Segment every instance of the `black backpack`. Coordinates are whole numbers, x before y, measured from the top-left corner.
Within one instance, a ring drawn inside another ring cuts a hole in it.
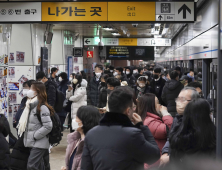
[[[55,112],[51,117],[50,115],[50,117],[52,121],[53,127],[51,131],[48,135],[49,139],[49,142],[51,146],[57,146],[60,142],[62,140],[63,132],[62,134],[61,123],[59,117]],[[37,113],[37,117],[41,124],[42,124],[41,120],[40,113]]]
[[[57,88],[56,93],[56,101],[54,107],[55,112],[58,113],[62,111],[63,109],[63,104],[65,99],[65,95],[59,90]]]

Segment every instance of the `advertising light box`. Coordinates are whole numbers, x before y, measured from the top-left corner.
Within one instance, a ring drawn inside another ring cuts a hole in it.
[[[148,46],[108,46],[106,47],[107,55],[106,59],[109,60],[154,60],[154,47]]]

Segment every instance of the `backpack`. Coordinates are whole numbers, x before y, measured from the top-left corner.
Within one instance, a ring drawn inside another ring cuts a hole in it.
[[[59,90],[57,88],[56,93],[56,101],[54,107],[55,112],[58,113],[62,111],[63,109],[63,104],[65,99],[65,95]]]
[[[51,121],[52,119],[52,124],[53,126],[51,131],[48,135],[49,139],[49,142],[51,146],[57,146],[60,142],[62,139],[63,134],[62,132],[61,123],[59,117],[55,112],[51,117],[50,115]],[[42,124],[41,120],[40,113],[37,113],[37,117],[40,123]]]

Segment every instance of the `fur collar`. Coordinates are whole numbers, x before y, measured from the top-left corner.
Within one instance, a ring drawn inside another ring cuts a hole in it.
[[[121,113],[107,112],[100,121],[100,125],[110,126],[115,125],[119,125],[127,127],[135,127],[127,116]]]

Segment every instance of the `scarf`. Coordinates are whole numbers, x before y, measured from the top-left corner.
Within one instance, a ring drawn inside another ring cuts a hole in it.
[[[28,99],[26,103],[26,106],[22,114],[17,127],[18,129],[18,135],[21,137],[23,133],[26,129],[27,124],[30,111],[30,104],[36,102],[37,100],[37,96],[32,99]]]
[[[137,87],[137,88],[139,92],[137,98],[141,97],[145,91],[146,87],[146,86],[142,88],[138,86]]]

